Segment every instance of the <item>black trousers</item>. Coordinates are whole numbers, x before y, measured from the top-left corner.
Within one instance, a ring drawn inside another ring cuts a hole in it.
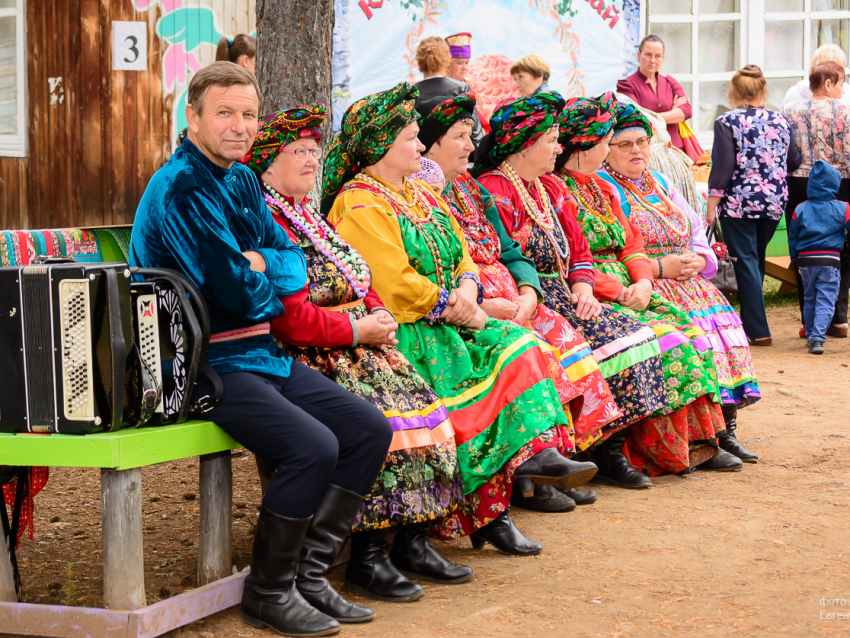
[[[328,484],[333,484],[364,496],[369,492],[384,463],[392,438],[392,428],[382,412],[366,401],[349,392],[319,373],[293,360],[290,377],[285,378],[251,372],[235,372],[220,375],[224,386],[224,396],[221,403],[205,415],[246,448],[274,467],[263,503],[273,513],[292,518],[306,518],[313,514]],[[198,383],[196,397],[211,393],[211,384],[204,376]]]
[[[759,219],[722,217],[721,222],[723,236],[731,257],[735,258],[734,269],[738,285],[738,297],[740,304],[740,315],[744,330],[750,339],[770,338],[771,334],[766,315],[763,293],[765,273],[766,248],[774,234],[779,221],[767,218]]]
[[[845,243],[841,253],[840,279],[839,290],[834,313],[831,324],[844,324],[848,322],[848,301],[850,301],[850,238],[845,237]],[[807,193],[808,177],[788,177],[789,198],[785,211],[786,226],[790,229],[790,221],[794,211],[799,204],[808,199]],[[800,307],[801,323],[804,323],[803,314],[805,304],[803,284],[799,269],[793,264],[796,275],[798,302]],[[841,179],[837,200],[850,203],[850,179]]]

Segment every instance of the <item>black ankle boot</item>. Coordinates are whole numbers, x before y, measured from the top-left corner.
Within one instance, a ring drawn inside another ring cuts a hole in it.
[[[626,442],[628,427],[617,432],[601,443],[591,449],[591,458],[597,464],[599,471],[591,481],[592,483],[617,486],[622,488],[635,489],[649,488],[653,485],[651,479],[633,468],[621,450]]]
[[[568,497],[578,505],[587,505],[595,503],[598,497],[597,493],[593,490],[589,490],[567,489],[567,490],[556,488],[563,494]]]
[[[723,405],[722,410],[726,426],[726,430],[717,434],[718,442],[718,446],[722,449],[734,455],[746,463],[758,463],[758,455],[750,451],[742,445],[737,439],[735,432],[737,428],[736,416],[737,414],[737,405]]]
[[[410,602],[422,597],[425,593],[421,586],[408,580],[392,563],[386,550],[386,530],[377,530],[352,533],[351,554],[345,574],[345,588],[350,592],[377,600],[388,602]]]
[[[533,456],[518,467],[514,474],[514,480],[521,478],[529,478],[535,483],[547,484],[565,488],[577,487],[586,483],[598,472],[595,463],[575,461],[568,459],[561,454],[554,448],[547,448]]]
[[[447,585],[460,584],[468,582],[473,578],[474,572],[470,567],[456,564],[449,561],[438,552],[429,542],[430,530],[429,523],[402,526],[398,528],[390,555],[391,562],[406,576],[411,579]]]
[[[486,542],[490,542],[498,551],[510,555],[531,555],[539,553],[543,549],[542,545],[525,537],[515,525],[506,511],[493,521],[476,531],[470,536],[473,548],[479,550],[484,548]]]
[[[329,485],[309,526],[302,548],[298,569],[296,585],[303,598],[314,607],[323,613],[343,623],[356,623],[368,621],[376,617],[372,609],[356,605],[344,599],[331,585],[325,576],[331,565],[338,555],[342,545],[350,532],[351,526],[364,497],[334,485]]]
[[[251,562],[251,570],[245,580],[241,606],[243,621],[256,628],[268,627],[280,634],[288,636],[325,636],[338,633],[341,627],[336,620],[320,612],[304,600],[295,585],[297,570],[303,541],[311,519],[292,519],[278,515],[263,507],[258,518]]]
[[[534,511],[549,513],[563,513],[573,511],[576,507],[576,503],[564,493],[568,490],[544,484],[532,484],[530,479],[522,478],[515,481],[512,487],[511,500],[511,505]],[[525,496],[530,492],[532,496]]]
[[[727,452],[722,449],[718,449],[717,454],[710,459],[698,465],[698,469],[704,470],[725,472],[741,470],[743,466],[743,462],[737,457]]]

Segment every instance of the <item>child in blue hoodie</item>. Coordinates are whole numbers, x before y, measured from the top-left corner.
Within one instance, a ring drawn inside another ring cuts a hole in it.
[[[841,180],[839,171],[823,160],[818,160],[814,165],[808,180],[807,190],[808,200],[797,206],[791,218],[788,237],[791,260],[799,267],[804,287],[804,318],[809,354],[824,354],[823,344],[835,309],[840,279],[840,254],[844,243],[845,231],[850,230],[850,205],[836,200]]]

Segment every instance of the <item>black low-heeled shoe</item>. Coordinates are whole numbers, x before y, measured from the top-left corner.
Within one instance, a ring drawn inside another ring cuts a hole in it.
[[[390,557],[393,564],[402,574],[411,579],[446,585],[454,585],[466,583],[473,579],[474,573],[470,567],[453,563],[440,554],[430,543],[430,523],[406,525],[399,528],[394,539]]]
[[[511,505],[534,511],[546,513],[564,513],[572,511],[576,508],[576,502],[566,494],[567,490],[544,484],[531,484],[531,479],[523,478],[514,482],[511,497]],[[531,496],[525,496],[527,492],[531,492]]]
[[[598,497],[597,493],[592,490],[566,489],[555,488],[563,494],[568,497],[578,505],[587,505],[595,503]]]
[[[718,449],[717,454],[710,459],[698,465],[698,469],[704,470],[724,472],[737,471],[742,469],[743,465],[743,461],[739,458],[727,452],[722,449]]]
[[[511,519],[507,511],[493,521],[478,530],[470,536],[473,548],[477,550],[482,550],[487,542],[491,543],[497,550],[504,554],[521,556],[538,554],[544,547],[539,543],[531,540],[524,536]]]
[[[577,461],[566,458],[554,448],[548,448],[533,456],[518,467],[514,474],[514,480],[521,478],[529,478],[535,483],[547,484],[565,488],[577,487],[585,484],[595,476],[598,470],[596,464],[589,462]]]

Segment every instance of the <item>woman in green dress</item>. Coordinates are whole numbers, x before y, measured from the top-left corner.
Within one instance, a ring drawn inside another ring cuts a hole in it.
[[[398,322],[398,348],[446,404],[453,424],[465,497],[458,513],[442,522],[434,534],[441,539],[470,535],[476,548],[488,541],[507,554],[529,554],[541,551],[542,546],[524,537],[512,523],[507,513],[513,479],[522,477],[570,488],[587,481],[597,471],[594,464],[571,461],[559,453],[559,427],[569,424],[556,389],[548,373],[547,360],[532,332],[511,323],[488,318],[479,305],[482,296],[477,269],[468,252],[464,236],[445,203],[423,184],[406,178],[420,169],[421,143],[417,140],[416,88],[406,82],[390,90],[367,97],[350,106],[343,117],[341,131],[330,146],[325,164],[322,207],[337,232],[366,259],[372,275],[372,286]]]

